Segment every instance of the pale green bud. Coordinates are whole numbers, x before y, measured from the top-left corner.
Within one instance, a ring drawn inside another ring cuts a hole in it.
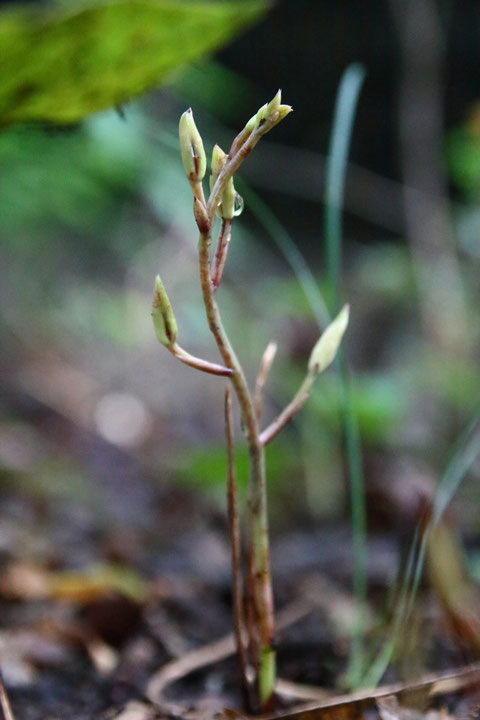
[[[229,178],[221,198],[221,204],[217,210],[217,214],[224,219],[233,219],[234,215],[236,192],[234,185],[233,178]],[[210,191],[212,191],[216,181],[227,160],[227,156],[223,150],[216,144],[213,148],[209,181],[210,185]]]
[[[292,106],[284,104],[280,105],[277,111],[278,116],[277,118],[272,126],[273,127],[286,117],[289,113],[293,111],[293,110]]]
[[[212,191],[216,181],[227,160],[227,156],[225,152],[216,144],[213,149],[212,154],[210,173],[209,181],[210,191]]]
[[[279,89],[273,99],[268,103],[266,115],[267,117],[273,114],[278,111],[281,103],[281,97],[282,93],[281,89]]]
[[[235,212],[235,201],[237,194],[234,185],[233,178],[230,178],[225,187],[222,197],[222,201],[220,211],[221,217],[224,219],[229,220],[233,219]]]
[[[156,335],[159,342],[167,347],[171,347],[176,342],[178,331],[176,320],[168,297],[159,275],[158,274],[155,281],[154,296],[152,307],[152,317]]]
[[[244,131],[246,133],[250,134],[255,128],[257,121],[257,113],[250,118],[250,119],[245,126]]]
[[[349,317],[349,304],[345,305],[337,316],[330,324],[323,333],[312,350],[308,365],[308,370],[313,373],[317,374],[325,370],[333,361],[340,345],[344,334],[348,325]]]
[[[255,126],[258,127],[262,124],[262,121],[265,121],[268,116],[268,103],[265,103],[264,105],[260,107],[256,114],[255,119],[256,119]]]
[[[182,160],[187,177],[190,182],[200,182],[204,177],[206,170],[206,157],[201,136],[195,124],[191,107],[182,114],[179,123],[179,133],[181,153]]]
[[[273,99],[268,103],[262,106],[258,111],[256,115],[256,121],[255,123],[256,127],[261,127],[264,122],[268,119],[272,119],[273,115],[277,115],[273,124],[269,126],[269,129],[280,122],[284,117],[292,111],[292,107],[288,105],[281,105],[281,97],[282,91],[279,89]]]
[[[251,117],[238,137],[238,147],[245,141],[255,129],[260,130],[260,135],[269,130],[281,121],[292,110],[291,106],[281,104],[281,90],[278,90],[275,96],[269,103],[265,103],[257,112],[254,116]],[[262,126],[266,124],[267,118],[271,120],[274,118],[273,122],[270,122],[263,132],[261,130]]]

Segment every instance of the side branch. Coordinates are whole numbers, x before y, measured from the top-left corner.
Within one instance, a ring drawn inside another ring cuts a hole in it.
[[[263,390],[277,351],[278,345],[272,341],[267,346],[263,354],[256,382],[254,394],[254,403],[258,422],[260,422],[263,409]]]
[[[187,365],[203,372],[214,375],[228,377],[232,375],[232,371],[230,368],[214,363],[202,359],[192,355],[183,349],[175,343],[167,347],[169,351],[180,361]]]
[[[260,433],[259,438],[260,443],[264,446],[268,444],[283,428],[302,408],[308,399],[314,382],[316,377],[316,373],[310,371],[305,378],[293,399],[272,423]]]
[[[213,224],[215,212],[221,200],[223,192],[228,181],[234,174],[259,141],[261,137],[277,124],[280,114],[278,111],[267,118],[258,126],[253,129],[244,142],[243,139],[247,134],[244,129],[234,141],[232,145],[231,151],[223,168],[220,172],[210,195],[207,208],[210,221]],[[243,142],[238,142],[240,137]]]

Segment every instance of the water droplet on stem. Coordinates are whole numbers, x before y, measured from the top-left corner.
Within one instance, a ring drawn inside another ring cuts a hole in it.
[[[236,217],[242,214],[244,207],[244,201],[242,196],[238,193],[236,193],[234,205],[234,210],[233,214],[235,218]]]

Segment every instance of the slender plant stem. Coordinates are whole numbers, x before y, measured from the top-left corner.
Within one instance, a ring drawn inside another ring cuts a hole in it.
[[[227,184],[243,161],[265,133],[269,131],[281,118],[286,106],[280,107],[267,117],[259,117],[252,130],[250,121],[235,139],[226,161],[216,180],[206,205],[201,182],[191,182],[194,199],[194,215],[199,231],[199,268],[201,288],[209,327],[215,339],[225,366],[231,373],[230,378],[240,406],[243,425],[247,440],[250,463],[250,480],[248,498],[249,545],[248,552],[248,592],[251,597],[249,612],[258,630],[251,639],[250,647],[257,650],[253,665],[258,667],[257,682],[259,706],[262,710],[269,710],[273,703],[276,674],[275,652],[273,648],[274,625],[272,588],[271,584],[266,491],[265,456],[264,449],[259,437],[259,427],[254,400],[251,395],[241,366],[224,329],[215,296],[226,258],[231,222],[222,225],[219,242],[219,248],[212,277],[210,265],[210,252],[215,214]],[[180,359],[187,361],[184,352]]]
[[[222,223],[215,254],[213,267],[211,273],[212,283],[216,291],[219,287],[222,278],[223,272],[227,257],[231,235],[232,219],[222,219]]]
[[[309,396],[316,377],[316,373],[308,373],[304,379],[298,391],[292,400],[269,426],[262,431],[259,438],[262,445],[267,445],[302,408],[305,404]]]
[[[253,559],[250,545],[248,549],[245,596],[245,611],[247,623],[248,645],[249,656],[251,665],[258,678],[260,651],[259,653],[260,644],[255,610],[254,593],[254,578]]]
[[[265,120],[260,127],[255,128],[249,135],[245,141],[244,139],[245,131],[243,130],[235,139],[233,143],[225,165],[220,172],[210,195],[208,203],[208,212],[211,224],[213,224],[215,213],[221,199],[227,181],[232,177],[239,167],[259,141],[261,137],[269,131],[277,122],[278,113],[275,113]]]
[[[232,347],[223,326],[210,277],[209,256],[211,241],[211,231],[200,234],[199,251],[200,279],[209,328],[214,336],[225,365],[232,370],[231,380],[240,406],[249,449],[251,480],[249,490],[248,507],[252,544],[250,550],[254,575],[253,582],[253,596],[256,616],[258,620],[260,647],[259,670],[259,685],[260,705],[265,708],[273,697],[275,674],[275,655],[272,645],[274,632],[273,609],[273,596],[271,584],[269,552],[266,492],[265,460],[263,446],[259,439],[259,430],[254,406],[242,368]]]
[[[254,404],[241,366],[223,326],[211,279],[210,264],[210,255],[212,228],[216,209],[226,184],[266,130],[265,125],[273,125],[276,119],[274,115],[260,130],[256,128],[234,154],[228,158],[213,188],[206,209],[210,226],[199,234],[199,267],[201,288],[209,327],[215,339],[225,365],[232,370],[231,380],[239,403],[248,446],[250,463],[250,480],[248,500],[248,514],[250,542],[248,564],[252,574],[251,581],[255,618],[258,624],[259,645],[258,656],[258,688],[260,707],[266,710],[271,704],[274,694],[275,674],[275,653],[273,647],[274,626],[273,603],[270,568],[266,487],[265,458],[263,446],[259,439],[259,429]]]
[[[232,375],[232,370],[228,367],[207,361],[192,355],[183,349],[175,343],[174,343],[168,347],[169,350],[177,359],[191,367],[210,374],[228,377]]]
[[[234,630],[241,683],[243,690],[245,702],[248,710],[252,710],[252,702],[249,682],[247,675],[247,658],[244,640],[246,628],[243,601],[242,583],[240,526],[236,484],[234,449],[233,410],[230,385],[226,385],[225,394],[225,432],[227,452],[227,498],[229,531],[231,552],[232,576],[232,601],[234,620]]]
[[[206,204],[204,192],[202,183],[199,181],[190,181],[190,184],[193,196],[195,198],[205,206]]]

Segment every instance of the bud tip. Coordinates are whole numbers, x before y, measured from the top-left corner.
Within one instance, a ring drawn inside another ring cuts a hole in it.
[[[317,374],[325,370],[333,361],[340,345],[343,337],[348,325],[349,319],[350,307],[347,303],[332,322],[328,326],[319,339],[313,349],[309,360],[308,367],[309,371]]]

